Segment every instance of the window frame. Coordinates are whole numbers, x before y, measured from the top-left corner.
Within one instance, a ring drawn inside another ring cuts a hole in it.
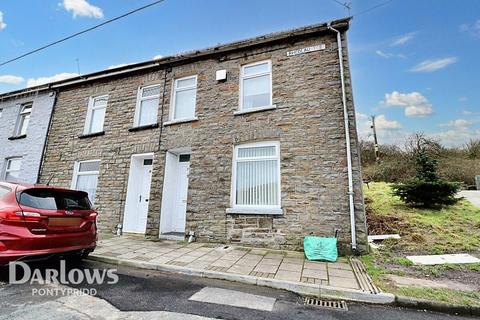
[[[240,82],[239,87],[240,85],[239,96],[240,94],[239,101],[239,109],[236,113],[245,113],[258,111],[268,109],[266,110],[276,108],[273,104],[273,96],[272,73],[272,61],[269,59],[246,64],[241,66],[240,73]],[[269,74],[270,86],[270,100],[268,105],[260,106],[249,108],[244,108],[244,80],[264,76]],[[254,66],[258,65],[268,63],[269,72],[263,72],[252,75],[245,76],[244,73],[245,68]]]
[[[234,145],[233,150],[232,171],[231,192],[231,208],[227,208],[227,213],[259,214],[283,214],[281,207],[281,172],[280,141],[262,141],[258,142]],[[277,160],[277,170],[278,188],[277,192],[278,204],[274,205],[236,205],[237,169],[237,162],[254,161],[259,159],[264,160]],[[260,147],[267,147],[275,146],[275,156],[242,158],[238,160],[238,150],[243,148]]]
[[[89,160],[75,161],[74,164],[74,169],[71,184],[71,189],[74,190],[79,190],[76,187],[78,179],[78,176],[83,175],[92,175],[96,174],[97,176],[97,187],[98,185],[98,179],[100,175],[100,173],[101,159],[92,159],[94,160]],[[90,162],[99,162],[99,167],[98,171],[87,171],[81,172],[79,171],[81,162],[82,163],[87,163]],[[94,203],[94,199],[92,199],[92,206]]]
[[[151,85],[147,85],[139,87],[137,93],[136,107],[135,110],[133,127],[135,128],[138,127],[152,125],[158,123],[158,109],[159,105],[158,103],[156,107],[157,109],[156,121],[153,123],[148,124],[140,125],[141,113],[141,105],[143,101],[157,99],[160,101],[161,91],[161,85],[159,84],[149,84]],[[158,86],[159,87],[159,91],[158,95],[151,96],[147,97],[142,97],[143,91],[149,88],[156,87]]]
[[[7,176],[9,173],[10,172],[17,172],[19,173],[18,177],[13,177],[17,179],[19,179],[20,178],[21,168],[23,160],[23,157],[17,156],[19,157],[11,157],[6,159],[5,169],[4,176],[4,180],[7,181]],[[18,160],[20,161],[20,165],[18,170],[13,170],[9,169],[9,165],[12,161],[13,160]]]
[[[108,105],[109,95],[107,94],[103,94],[105,95],[93,96],[89,97],[89,99],[86,118],[83,133],[84,135],[88,135],[103,132],[105,123],[106,111]],[[100,109],[105,109],[105,112],[102,126],[102,130],[93,132],[94,131],[90,131],[92,123],[94,111]],[[106,102],[104,106],[100,107],[96,107],[95,108],[94,103],[96,99],[100,99],[102,98],[106,98]]]
[[[13,136],[16,137],[26,135],[30,120],[32,111],[33,109],[33,103],[31,102],[26,102],[28,103],[24,103],[20,104],[20,111],[17,117],[17,121],[16,124],[14,134]],[[28,122],[26,126],[25,124],[25,120],[28,116]],[[29,112],[25,111],[26,108],[29,108]]]
[[[172,93],[169,116],[169,122],[173,123],[176,122],[184,122],[197,119],[196,112],[197,97],[198,85],[198,75],[192,75],[179,78],[173,78]],[[185,91],[195,89],[195,94],[194,111],[192,117],[176,118],[175,119],[176,101],[177,92]],[[195,85],[179,89],[177,89],[177,85],[178,81],[183,80],[190,79],[195,78]]]

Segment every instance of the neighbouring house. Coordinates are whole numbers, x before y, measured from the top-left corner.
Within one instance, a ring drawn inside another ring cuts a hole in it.
[[[55,92],[39,87],[33,90],[27,89],[10,93],[0,94],[0,180],[29,183],[36,183],[38,176],[47,133],[55,100]]]
[[[137,233],[152,238],[183,239],[193,234],[197,241],[262,246],[273,248],[300,249],[305,235],[333,236],[337,229],[341,251],[366,250],[366,229],[356,128],[346,41],[349,18],[261,36],[255,38],[80,76],[52,84],[51,88],[57,90],[57,98],[40,178],[43,183],[51,179],[51,184],[85,190],[99,212],[99,229],[105,233]],[[342,69],[338,54],[342,54]]]

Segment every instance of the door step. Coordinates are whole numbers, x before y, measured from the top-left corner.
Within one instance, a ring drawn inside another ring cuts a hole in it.
[[[175,232],[167,232],[169,233],[164,233],[159,236],[159,239],[166,240],[180,241],[184,241],[185,239],[185,233]]]

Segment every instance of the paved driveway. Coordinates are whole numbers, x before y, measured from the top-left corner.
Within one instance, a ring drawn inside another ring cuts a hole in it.
[[[467,191],[463,191],[459,192],[459,195],[466,198],[468,200],[473,204],[478,207],[480,207],[480,190],[465,190]]]

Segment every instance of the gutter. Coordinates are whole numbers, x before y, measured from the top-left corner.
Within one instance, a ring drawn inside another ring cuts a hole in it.
[[[332,27],[331,22],[327,24],[328,29],[336,33],[337,39],[338,52],[340,71],[342,98],[345,133],[346,146],[347,160],[348,182],[349,210],[350,214],[351,236],[351,247],[353,251],[356,251],[357,247],[355,218],[354,197],[352,163],[351,150],[351,143],[350,138],[348,112],[346,101],[345,79],[344,75],[343,56],[341,34],[338,30]]]

